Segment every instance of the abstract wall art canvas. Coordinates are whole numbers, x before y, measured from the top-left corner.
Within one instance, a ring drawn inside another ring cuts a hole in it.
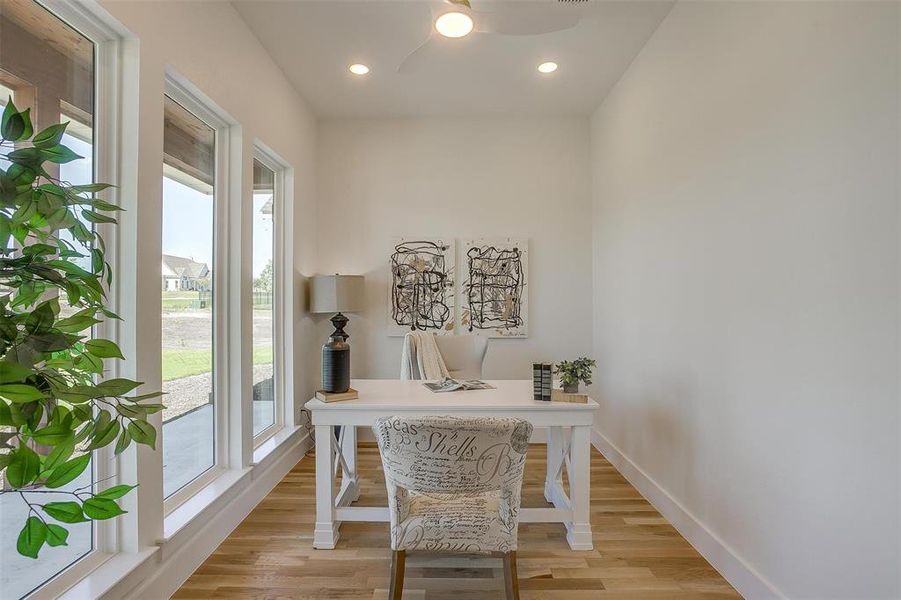
[[[456,250],[455,241],[442,238],[426,237],[394,238],[389,256],[390,280],[389,317],[389,330],[392,335],[401,335],[413,330],[431,330],[438,334],[453,334],[455,326],[455,270]]]
[[[465,241],[463,258],[464,278],[462,289],[462,310],[461,319],[463,332],[487,335],[491,337],[528,337],[528,240],[515,238],[483,238]]]

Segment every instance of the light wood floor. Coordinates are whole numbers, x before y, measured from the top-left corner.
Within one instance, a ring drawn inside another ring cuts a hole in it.
[[[592,450],[592,507],[591,512],[595,549],[588,552],[571,552],[566,542],[562,524],[520,524],[518,560],[522,600],[655,599],[698,599],[741,598],[737,593],[596,450]],[[387,524],[344,523],[341,527],[341,536],[335,551],[314,550],[311,545],[314,516],[314,459],[310,456],[300,462],[179,590],[173,598],[320,599],[386,599],[390,558]],[[420,600],[467,600],[503,598],[503,579],[500,559],[442,557],[409,555],[404,598]],[[386,494],[376,446],[364,444],[359,450],[362,494],[357,506],[386,504]],[[545,446],[533,444],[529,450],[523,493],[523,506],[548,506],[543,497]]]

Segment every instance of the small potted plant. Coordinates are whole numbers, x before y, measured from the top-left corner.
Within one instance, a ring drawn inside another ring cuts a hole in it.
[[[596,361],[587,357],[582,357],[572,361],[563,361],[557,364],[555,374],[559,375],[565,393],[578,393],[580,381],[588,385],[592,383],[591,378],[592,368],[596,366]]]

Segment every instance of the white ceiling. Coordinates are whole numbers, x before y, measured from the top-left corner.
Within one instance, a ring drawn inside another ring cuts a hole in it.
[[[345,117],[524,114],[531,115],[588,115],[597,107],[672,7],[673,1],[632,0],[626,1],[519,0],[515,1],[471,0],[472,9],[499,12],[535,9],[535,4],[548,11],[580,11],[585,16],[573,30],[530,36],[510,36],[494,34],[474,34],[454,41],[436,36],[436,43],[420,68],[411,73],[397,74],[397,65],[430,34],[432,1],[426,0],[235,0],[233,4],[257,37],[320,117]],[[548,59],[559,63],[559,70],[548,77],[538,73],[535,66]],[[347,65],[358,62],[369,65],[373,71],[363,78],[349,74]]]

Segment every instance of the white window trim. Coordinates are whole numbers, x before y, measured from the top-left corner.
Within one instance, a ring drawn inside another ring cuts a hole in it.
[[[94,180],[117,184],[121,181],[119,158],[121,154],[121,117],[123,66],[122,56],[124,39],[128,32],[98,7],[74,0],[37,0],[40,5],[93,42],[95,47],[93,138],[94,154]],[[94,549],[47,581],[30,594],[28,598],[55,596],[67,589],[111,558],[121,547],[121,524],[115,520],[94,522]],[[106,480],[99,489],[127,482],[127,469],[122,469],[122,461],[114,457],[111,446],[94,451],[92,459],[93,477],[97,480]],[[100,225],[99,228],[108,244],[107,259],[115,270],[117,240],[116,227]],[[106,320],[96,327],[97,335],[119,342],[118,321]],[[118,187],[104,191],[104,197],[114,203],[119,203]],[[115,281],[109,295],[111,309],[117,312],[116,299]],[[117,363],[110,363],[110,377],[119,376]]]
[[[242,445],[243,419],[235,398],[241,396],[242,378],[233,374],[234,355],[241,350],[240,323],[235,323],[234,315],[241,307],[241,295],[233,275],[236,262],[240,264],[240,244],[234,244],[232,233],[235,228],[231,207],[235,204],[235,191],[240,189],[240,157],[242,148],[240,127],[234,119],[188,80],[172,68],[167,66],[165,77],[165,94],[215,130],[215,154],[213,262],[213,354],[214,434],[215,445],[213,466],[182,488],[164,500],[164,512],[167,516],[228,470],[245,466],[249,461],[235,460],[235,453]]]
[[[293,168],[262,142],[255,140],[253,147],[253,158],[275,174],[273,222],[273,371],[274,382],[273,389],[275,400],[273,424],[261,431],[253,440],[254,451],[278,433],[287,425],[294,425],[293,420],[286,410],[293,388],[293,361],[286,358],[293,356],[293,328],[286,326],[290,323],[284,307],[293,305],[293,292],[289,277],[293,245],[293,211],[289,203],[289,191],[286,182],[290,178],[293,184]],[[253,244],[251,236],[250,250],[252,263]],[[252,316],[252,303],[248,308]]]

